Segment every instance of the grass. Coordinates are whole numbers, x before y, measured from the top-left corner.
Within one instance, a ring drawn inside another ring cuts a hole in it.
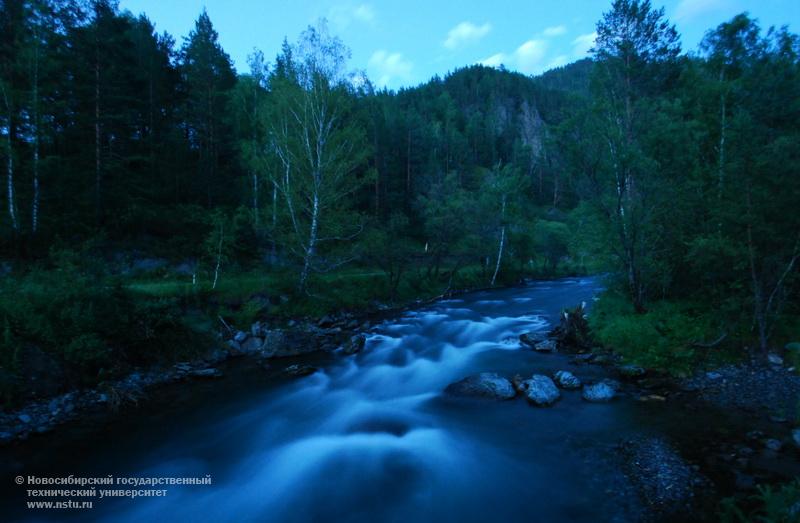
[[[205,310],[210,314],[221,315],[242,329],[260,317],[288,318],[305,316],[315,318],[340,310],[359,311],[373,310],[382,305],[398,306],[432,298],[449,290],[488,287],[490,277],[478,264],[461,267],[453,278],[449,276],[449,267],[442,268],[439,277],[428,276],[424,267],[413,267],[406,270],[393,297],[385,273],[372,267],[355,266],[313,276],[306,295],[298,295],[296,289],[297,273],[285,270],[222,273],[215,289],[207,278],[194,284],[185,277],[179,278],[167,276],[157,279],[141,279],[127,283],[126,288],[136,294],[153,298],[176,298]],[[566,266],[557,274],[541,273],[538,269],[523,273],[513,270],[502,272],[499,284],[511,284],[523,277],[553,277],[576,274],[576,269]]]
[[[684,301],[661,301],[650,304],[647,312],[640,314],[635,313],[629,301],[614,291],[607,291],[594,306],[589,321],[592,332],[598,342],[622,356],[626,362],[666,372],[675,376],[687,376],[700,365],[716,365],[736,359],[738,347],[722,345],[712,348],[700,348],[698,344],[718,337],[719,331],[711,314],[712,309],[707,304]]]

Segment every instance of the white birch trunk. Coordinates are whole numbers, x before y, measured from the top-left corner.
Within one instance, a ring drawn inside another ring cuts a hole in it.
[[[7,189],[9,213],[13,230],[18,232],[19,228],[15,208],[14,184],[13,175],[13,156],[12,152],[10,128],[7,137]]]
[[[491,286],[495,285],[496,278],[499,272],[500,267],[504,248],[505,238],[505,233],[506,227],[504,224],[501,229],[501,234],[498,252],[495,270],[491,282]],[[506,198],[503,194],[502,201],[502,207],[501,216],[504,221],[505,208],[506,206]]]
[[[11,129],[12,125],[11,104],[4,86],[0,85],[2,89],[3,99],[7,110],[8,120],[8,127],[6,137],[6,151],[7,155],[6,162],[7,186],[8,207],[12,228],[15,232],[19,230],[15,207],[14,184],[14,175],[13,152],[11,140]]]
[[[35,235],[38,229],[39,205],[39,199],[40,195],[39,186],[39,147],[40,143],[39,136],[38,91],[39,66],[38,59],[38,35],[35,34],[36,42],[34,52],[34,71],[32,101],[33,139],[33,163],[32,167],[33,173],[33,189],[31,217],[32,229],[32,233]]]
[[[315,250],[317,238],[319,215],[319,194],[315,191],[313,198],[313,202],[309,239],[305,253],[303,270],[302,272],[299,286],[301,291],[305,290],[312,260],[315,254]]]
[[[221,265],[222,252],[222,248],[224,236],[224,225],[220,224],[220,236],[218,246],[218,252],[214,274],[214,277],[212,285],[212,290],[215,289],[217,284]]]

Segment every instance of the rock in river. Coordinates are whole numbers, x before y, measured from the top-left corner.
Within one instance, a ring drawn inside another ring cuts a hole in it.
[[[609,401],[615,397],[616,392],[610,384],[606,382],[599,382],[594,384],[584,386],[582,396],[584,400],[592,402],[605,402]]]
[[[544,340],[546,336],[544,332],[537,332],[533,331],[531,332],[524,333],[519,336],[520,342],[531,347],[535,347],[536,344]]]
[[[342,350],[344,354],[349,355],[355,354],[361,351],[365,346],[366,342],[366,338],[363,334],[359,334],[352,337],[348,342],[344,344]]]
[[[581,380],[569,371],[559,370],[554,375],[554,380],[556,384],[560,387],[564,389],[576,389],[581,387]]]
[[[445,393],[456,396],[478,397],[485,398],[503,400],[512,399],[516,394],[511,382],[507,379],[495,373],[490,373],[486,372],[470,376],[451,384],[445,389]]]
[[[542,375],[533,375],[531,379],[525,380],[521,383],[521,388],[529,402],[537,406],[545,406],[550,405],[560,398],[560,392],[554,383],[549,377]]]
[[[556,352],[556,341],[552,339],[547,339],[534,344],[534,350],[538,352]]]
[[[290,376],[295,377],[301,377],[310,375],[318,371],[318,369],[312,366],[303,364],[294,364],[285,368],[284,372]]]

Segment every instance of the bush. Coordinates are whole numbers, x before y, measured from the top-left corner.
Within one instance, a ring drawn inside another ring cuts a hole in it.
[[[610,291],[603,294],[592,310],[589,321],[593,334],[599,342],[623,356],[626,361],[650,368],[664,370],[677,375],[689,373],[701,355],[696,352],[709,349],[695,349],[692,344],[705,340],[714,335],[708,317],[699,312],[700,308],[688,303],[663,301],[652,304],[645,314],[636,314],[631,304],[625,299]]]
[[[173,360],[206,347],[205,337],[184,324],[180,302],[176,299],[155,298],[128,291],[119,280],[80,270],[82,264],[63,253],[53,258],[55,266],[37,268],[18,278],[5,278],[0,284],[0,376],[0,393],[7,401],[12,385],[25,384],[26,378],[20,359],[25,347],[37,347],[63,371],[67,384],[90,385],[119,374],[132,365],[147,364]]]
[[[776,488],[766,485],[758,485],[758,492],[745,503],[738,502],[733,497],[723,500],[721,508],[720,520],[729,523],[745,523],[753,521],[765,523],[791,523],[800,521],[800,480],[796,480]],[[745,509],[744,504],[753,506],[752,510]]]

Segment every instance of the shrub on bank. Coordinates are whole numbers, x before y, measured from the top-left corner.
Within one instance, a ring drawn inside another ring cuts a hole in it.
[[[688,373],[699,361],[707,356],[709,349],[698,347],[714,335],[709,315],[704,313],[699,306],[690,303],[663,301],[652,303],[644,314],[636,314],[629,301],[612,291],[608,291],[595,303],[589,318],[590,327],[597,341],[619,354],[628,362],[650,368],[663,370],[679,375]]]
[[[207,346],[204,336],[186,325],[179,301],[173,298],[154,298],[134,294],[124,288],[120,280],[78,269],[78,264],[57,263],[55,267],[38,268],[16,278],[6,277],[0,284],[0,389],[0,398],[5,404],[26,397],[39,397],[58,392],[68,387],[91,385],[119,375],[134,365],[144,365],[170,361]]]

